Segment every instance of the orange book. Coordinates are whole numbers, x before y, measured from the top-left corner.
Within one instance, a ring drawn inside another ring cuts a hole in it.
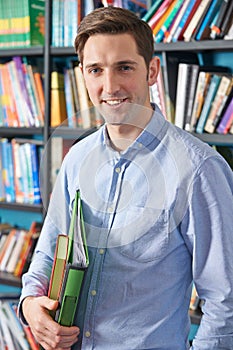
[[[25,237],[24,245],[23,246],[20,254],[19,259],[14,271],[14,275],[18,277],[20,277],[22,273],[27,257],[31,249],[31,248],[33,241],[33,236],[35,233],[40,231],[41,225],[41,224],[34,221],[33,221],[29,230]]]
[[[41,126],[45,125],[44,124],[44,120],[45,106],[45,101],[43,85],[42,80],[41,74],[39,72],[35,72],[33,73],[34,77],[35,85],[37,93],[38,101],[40,106],[41,114],[38,116]]]
[[[154,14],[153,14],[148,22],[148,23],[152,29],[153,29],[158,21],[163,15],[166,11],[170,5],[174,0],[166,0],[162,2],[162,3]]]
[[[57,240],[56,244],[56,248],[54,257],[54,261],[51,275],[50,280],[50,282],[48,294],[49,297],[54,300],[58,300],[60,295],[60,290],[61,292],[63,278],[64,276],[67,259],[68,254],[69,238],[67,235],[59,234]]]
[[[2,104],[6,113],[5,127],[6,126],[12,127],[16,127],[20,126],[19,117],[17,113],[15,101],[13,97],[9,74],[6,64],[2,64],[0,67],[1,72],[2,88],[3,92],[2,97]]]
[[[156,35],[161,28],[163,24],[169,16],[171,13],[176,4],[176,1],[175,1],[171,3],[158,21],[152,29],[153,31],[154,36]]]
[[[52,127],[56,127],[66,121],[66,125],[67,123],[67,115],[65,98],[64,83],[64,74],[56,71],[51,72],[51,125]]]

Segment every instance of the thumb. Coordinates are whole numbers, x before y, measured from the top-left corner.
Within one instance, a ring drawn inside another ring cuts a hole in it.
[[[42,298],[41,296],[41,306],[46,308],[47,309],[51,311],[53,311],[57,309],[59,305],[59,302],[56,300],[51,299],[47,297],[43,296]]]

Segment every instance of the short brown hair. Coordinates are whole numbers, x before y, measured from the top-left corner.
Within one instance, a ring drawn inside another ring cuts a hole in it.
[[[132,35],[135,39],[139,55],[140,55],[144,58],[147,68],[153,56],[154,46],[153,34],[149,25],[138,17],[132,11],[117,7],[102,7],[104,8],[99,8],[93,11],[83,18],[78,29],[77,35],[74,43],[75,49],[81,63],[83,62],[83,52],[85,44],[89,37],[96,34],[119,34],[128,33]]]

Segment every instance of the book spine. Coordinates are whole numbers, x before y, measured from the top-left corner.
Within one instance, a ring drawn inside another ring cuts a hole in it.
[[[198,123],[196,128],[196,132],[199,133],[203,133],[204,127],[211,107],[211,103],[214,97],[220,81],[220,77],[217,75],[213,75],[213,78],[212,76],[210,84],[209,88],[203,107]]]
[[[231,126],[233,119],[233,99],[232,97],[231,101],[228,106],[218,126],[216,131],[221,134],[226,134],[229,130]]]

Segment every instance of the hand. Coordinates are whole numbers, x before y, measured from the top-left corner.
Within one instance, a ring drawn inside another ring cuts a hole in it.
[[[78,327],[75,326],[69,327],[62,326],[55,322],[49,314],[49,312],[57,309],[58,305],[58,301],[55,301],[45,296],[40,297],[29,297],[25,298],[23,302],[22,307],[23,314],[30,327],[33,334],[37,342],[46,350],[50,350],[54,349],[59,350],[70,350],[72,345],[77,342],[80,331]]]

